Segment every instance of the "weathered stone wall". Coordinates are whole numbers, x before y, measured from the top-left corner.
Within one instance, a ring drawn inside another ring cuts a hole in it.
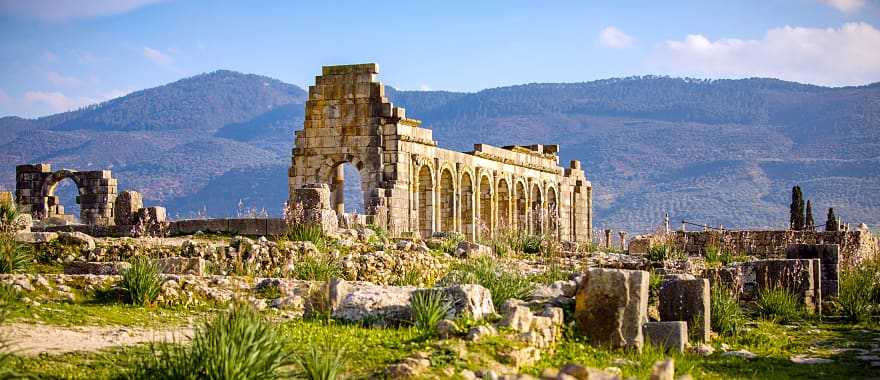
[[[689,232],[675,231],[670,234],[668,243],[676,249],[682,250],[689,255],[705,255],[707,247],[713,246],[723,250],[729,250],[739,254],[745,254],[762,258],[785,258],[787,247],[794,244],[835,244],[839,246],[840,261],[841,265],[854,265],[869,257],[876,257],[880,252],[880,240],[867,231],[839,231],[835,232],[789,231],[784,230],[768,231],[711,231]]]
[[[572,161],[568,168],[558,166],[558,145],[511,146],[502,148],[477,143],[473,152],[456,152],[438,148],[430,129],[422,128],[419,121],[406,117],[404,108],[396,107],[385,97],[384,86],[377,80],[378,64],[325,66],[309,91],[303,130],[296,132],[289,183],[291,204],[296,203],[295,190],[311,184],[330,184],[334,210],[343,210],[341,164],[350,162],[360,173],[366,212],[394,233],[412,232],[426,238],[437,232],[460,232],[470,239],[491,235],[508,228],[539,234],[546,234],[565,240],[587,242],[591,240],[592,212],[591,204],[592,190],[579,161]]]
[[[114,204],[117,194],[117,180],[113,178],[109,170],[91,171],[82,172],[63,169],[58,171],[52,171],[50,164],[34,164],[16,166],[16,204],[21,212],[31,214],[35,220],[39,220],[53,217],[64,216],[64,208],[54,194],[57,184],[68,177],[74,181],[79,190],[76,200],[81,206],[80,218],[82,223],[94,225],[114,225]]]

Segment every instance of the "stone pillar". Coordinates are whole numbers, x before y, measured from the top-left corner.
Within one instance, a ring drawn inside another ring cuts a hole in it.
[[[609,249],[611,248],[611,238],[612,230],[610,229],[606,229],[604,230],[605,238],[604,248]]]
[[[672,278],[664,280],[661,286],[659,296],[659,313],[662,321],[684,321],[688,323],[688,329],[702,341],[709,341],[711,321],[710,310],[710,287],[708,279],[689,279]]]
[[[116,226],[127,226],[134,225],[136,222],[137,214],[139,209],[143,208],[142,196],[139,192],[133,191],[123,191],[117,197],[114,204],[114,221]]]
[[[621,251],[626,251],[626,240],[627,232],[623,231],[621,231],[619,232],[620,242],[620,247]]]
[[[594,268],[589,268],[585,274],[576,294],[575,319],[581,333],[594,343],[611,347],[633,349],[640,351],[644,342],[642,326],[647,319],[648,285],[650,275],[646,271]]]
[[[345,210],[344,207],[344,165],[340,164],[334,170],[334,175],[332,184],[333,194],[332,192],[333,202],[333,208],[339,216],[343,215]]]

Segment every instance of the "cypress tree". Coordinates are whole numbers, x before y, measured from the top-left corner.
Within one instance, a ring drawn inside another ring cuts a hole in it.
[[[838,224],[837,219],[835,215],[833,207],[829,208],[826,221],[825,228],[826,231],[838,231]]]
[[[792,200],[790,206],[790,228],[793,230],[804,230],[804,206],[803,195],[800,187],[795,185],[792,189]]]
[[[815,225],[813,216],[812,211],[811,201],[807,199],[806,206],[806,215],[805,228],[810,231],[814,231],[815,229]]]

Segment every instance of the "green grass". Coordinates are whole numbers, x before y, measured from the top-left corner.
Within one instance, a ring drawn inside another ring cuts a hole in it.
[[[481,257],[463,261],[453,265],[450,272],[440,283],[445,284],[478,284],[486,288],[491,292],[494,305],[500,305],[505,301],[512,298],[523,299],[530,295],[535,288],[529,278],[521,274],[505,270],[497,265],[495,259],[490,257]]]
[[[715,286],[711,288],[710,303],[711,307],[710,311],[711,325],[712,330],[723,335],[736,335],[741,328],[745,320],[745,317],[737,299],[728,289],[720,286]]]
[[[135,305],[115,304],[94,304],[56,303],[43,303],[39,306],[29,306],[19,305],[11,310],[9,317],[10,322],[25,323],[39,323],[63,326],[103,326],[112,325],[138,327],[153,327],[153,328],[178,326],[187,324],[190,319],[200,317],[218,310],[205,307],[157,307],[147,308]]]
[[[120,282],[120,287],[128,293],[128,300],[131,304],[138,305],[151,305],[156,301],[164,281],[156,264],[148,258],[141,256],[136,256],[131,261],[131,267],[122,271],[122,278]]]
[[[879,305],[880,284],[878,284],[878,276],[880,276],[880,260],[872,260],[854,268],[846,268],[840,272],[839,295],[835,302],[838,309],[845,318],[852,322],[865,322],[870,320],[872,314],[880,312]]]
[[[337,344],[333,341],[325,341],[323,342],[312,342],[307,352],[298,355],[295,360],[299,368],[297,372],[298,377],[310,380],[334,380],[342,377],[345,370],[345,365],[348,360],[345,348]]]
[[[295,263],[293,271],[290,276],[299,280],[326,281],[332,278],[338,278],[342,277],[342,268],[340,262],[328,254],[317,253],[305,255],[299,262]]]
[[[290,226],[284,237],[291,241],[304,241],[311,242],[320,250],[325,245],[326,239],[321,226],[319,224],[309,223],[303,223]]]
[[[289,364],[291,358],[284,348],[276,329],[257,312],[249,307],[239,305],[217,315],[196,331],[189,345],[169,344],[151,344],[152,355],[147,355],[132,368],[125,376],[130,379],[210,379],[214,380],[231,379],[244,379],[265,380],[281,378],[283,374],[281,368]]]
[[[0,273],[22,273],[27,271],[32,264],[33,258],[29,246],[19,243],[10,235],[0,233]]]
[[[758,299],[755,303],[755,310],[760,317],[770,320],[780,323],[787,323],[799,320],[804,316],[804,309],[795,295],[786,289],[780,288],[759,289]]]
[[[444,291],[436,289],[428,289],[413,293],[411,301],[412,315],[412,323],[417,329],[425,333],[433,333],[436,329],[438,323],[445,318],[451,307],[450,303],[447,299]]]

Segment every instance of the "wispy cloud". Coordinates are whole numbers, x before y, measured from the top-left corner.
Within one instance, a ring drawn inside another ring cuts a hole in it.
[[[56,86],[65,87],[72,87],[81,85],[83,82],[78,78],[71,76],[65,76],[59,73],[54,71],[46,72],[46,79],[51,83]]]
[[[60,112],[72,110],[95,102],[94,99],[84,97],[72,98],[60,92],[27,91],[24,96],[24,100],[29,105],[40,104],[47,104],[53,111]]]
[[[163,53],[159,50],[144,46],[142,49],[142,53],[144,57],[157,64],[163,66],[169,66],[174,63],[174,59],[170,55]]]
[[[421,84],[418,89],[420,91],[431,91],[432,89],[431,87],[426,84]]]
[[[611,48],[618,49],[629,47],[634,43],[635,39],[616,27],[612,26],[608,26],[601,30],[598,38],[601,45]]]
[[[115,15],[125,13],[151,4],[163,2],[168,0],[93,0],[89,1],[75,0],[0,0],[0,14],[55,22]]]
[[[772,77],[802,82],[826,85],[858,85],[880,80],[880,31],[866,23],[847,23],[838,28],[812,28],[787,26],[768,30],[762,40],[748,40],[732,38],[724,38],[713,41],[700,34],[689,35],[683,40],[666,41],[660,45],[652,58],[651,63],[667,73],[682,75],[704,75],[710,77]]]
[[[863,8],[866,4],[866,0],[819,0],[820,2],[832,7],[842,12],[846,13],[850,13],[855,12]]]

